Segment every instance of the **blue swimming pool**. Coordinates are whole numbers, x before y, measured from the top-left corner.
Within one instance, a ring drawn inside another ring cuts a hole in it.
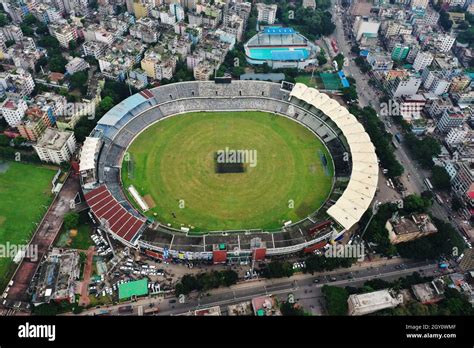
[[[305,48],[295,48],[293,49],[285,47],[275,47],[273,48],[267,47],[263,48],[249,48],[250,57],[251,59],[260,60],[288,61],[301,60],[307,59],[309,56],[309,51]]]

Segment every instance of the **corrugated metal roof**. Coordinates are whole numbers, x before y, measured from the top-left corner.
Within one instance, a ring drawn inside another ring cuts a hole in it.
[[[120,121],[120,119],[124,116],[131,110],[147,100],[139,92],[129,97],[121,102],[115,106],[104,115],[98,122],[98,124],[113,126]]]
[[[346,108],[340,105],[337,101],[330,98],[326,94],[322,93],[301,83],[297,83],[291,91],[290,96],[300,99],[312,105],[326,114],[336,125],[342,132],[348,143],[352,157],[352,171],[349,183],[344,192],[334,205],[329,208],[327,213],[346,229],[349,229],[357,223],[365,212],[369,207],[375,195],[378,181],[378,160],[375,152],[375,148],[364,128],[353,115],[348,112]]]

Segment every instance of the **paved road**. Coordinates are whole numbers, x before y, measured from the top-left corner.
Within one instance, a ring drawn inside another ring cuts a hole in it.
[[[232,290],[200,299],[199,301],[195,300],[191,300],[187,303],[181,304],[177,302],[173,308],[166,308],[162,303],[160,315],[174,315],[194,310],[198,308],[210,307],[218,305],[227,307],[228,305],[250,300],[251,298],[268,294],[272,294],[282,300],[286,300],[291,293],[297,301],[302,303],[307,309],[312,310],[311,306],[323,306],[321,289],[323,285],[328,284],[341,287],[350,286],[358,287],[368,280],[377,279],[393,280],[411,274],[415,271],[423,270],[423,274],[432,275],[438,265],[424,262],[411,265],[410,268],[398,269],[393,265],[362,270],[355,272],[341,271],[333,275],[306,276],[292,280],[288,280],[271,284],[263,280],[261,285],[254,285],[238,290]],[[337,281],[331,281],[331,277],[335,277]],[[315,278],[319,280],[319,283],[314,283]],[[315,314],[322,314],[320,308],[320,312]]]
[[[31,281],[39,266],[42,259],[55,239],[63,222],[63,218],[66,213],[70,211],[70,201],[74,199],[79,190],[79,178],[71,174],[67,179],[58,195],[50,206],[43,219],[39,225],[29,245],[37,246],[37,256],[35,259],[26,257],[22,260],[13,277],[14,284],[10,289],[8,293],[6,306],[14,305],[18,300],[27,304],[30,299],[30,295],[27,291]]]
[[[357,265],[350,268],[312,275],[306,274],[299,274],[290,279],[260,280],[241,283],[230,288],[222,288],[208,292],[210,296],[204,295],[198,298],[196,294],[186,298],[184,303],[180,303],[176,297],[162,298],[145,298],[133,303],[135,316],[138,311],[138,307],[142,306],[146,309],[151,305],[160,309],[159,315],[175,315],[185,313],[200,308],[210,307],[215,305],[224,306],[220,309],[225,310],[228,305],[237,303],[267,294],[272,294],[282,299],[286,299],[291,292],[306,309],[311,311],[315,314],[321,314],[323,310],[320,288],[325,284],[341,286],[360,286],[367,280],[377,278],[391,280],[422,270],[427,275],[432,275],[437,266],[431,262],[412,262],[400,259],[391,259]],[[92,315],[99,314],[102,309],[93,309],[82,312],[82,315]],[[106,307],[110,315],[118,315],[117,309],[120,305]],[[336,281],[331,281],[331,277],[335,277]],[[315,279],[320,281],[314,284]]]
[[[347,76],[352,76],[357,82],[357,89],[359,97],[359,106],[364,107],[370,105],[374,108],[385,123],[387,131],[394,135],[399,131],[390,119],[390,116],[386,116],[380,115],[380,109],[379,98],[376,92],[372,86],[368,84],[368,75],[362,73],[351,58],[352,54],[350,50],[350,41],[345,38],[342,19],[346,16],[342,13],[332,16],[335,19],[336,29],[332,36],[336,40],[341,52],[348,58],[348,63],[344,70]],[[419,167],[409,156],[406,146],[402,144],[394,153],[397,159],[404,166],[404,173],[401,178],[401,180],[407,188],[409,193],[420,193],[427,190],[424,179],[430,176],[429,172]],[[449,216],[453,216],[454,214],[447,205],[441,205],[435,200],[431,209],[433,215],[447,222]],[[464,237],[460,227],[461,221],[452,220],[451,222],[456,226],[460,236]],[[333,9],[335,3],[339,3],[339,0],[333,0]],[[386,124],[390,122],[390,127]]]

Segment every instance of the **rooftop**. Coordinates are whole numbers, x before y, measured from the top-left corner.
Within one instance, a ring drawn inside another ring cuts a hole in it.
[[[120,300],[129,298],[133,296],[142,296],[148,294],[148,280],[146,279],[142,279],[140,280],[134,281],[126,283],[120,284],[119,287],[119,298]]]
[[[68,140],[74,133],[70,131],[60,131],[52,128],[48,128],[43,135],[37,142],[37,147],[46,148],[52,150],[57,150],[55,151],[61,150]]]

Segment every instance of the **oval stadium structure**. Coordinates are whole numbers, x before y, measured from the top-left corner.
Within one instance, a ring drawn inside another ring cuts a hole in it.
[[[93,131],[84,143],[80,155],[81,182],[85,199],[96,222],[114,238],[126,246],[139,249],[152,257],[211,260],[215,263],[246,259],[260,260],[268,256],[287,254],[302,251],[311,252],[322,247],[329,241],[337,239],[355,226],[370,206],[376,192],[379,169],[374,147],[363,127],[347,109],[329,96],[303,84],[277,83],[254,81],[233,81],[229,83],[217,83],[213,81],[194,81],[166,85],[142,91],[122,101],[101,118]],[[238,231],[223,231],[200,234],[192,233],[186,229],[178,230],[147,218],[129,202],[121,182],[121,165],[126,156],[126,150],[136,136],[152,124],[166,117],[192,112],[207,111],[252,111],[256,110],[272,113],[289,118],[303,125],[315,133],[324,143],[331,154],[334,164],[334,185],[330,197],[320,209],[304,219],[294,223],[288,222],[278,231],[250,230]]]

